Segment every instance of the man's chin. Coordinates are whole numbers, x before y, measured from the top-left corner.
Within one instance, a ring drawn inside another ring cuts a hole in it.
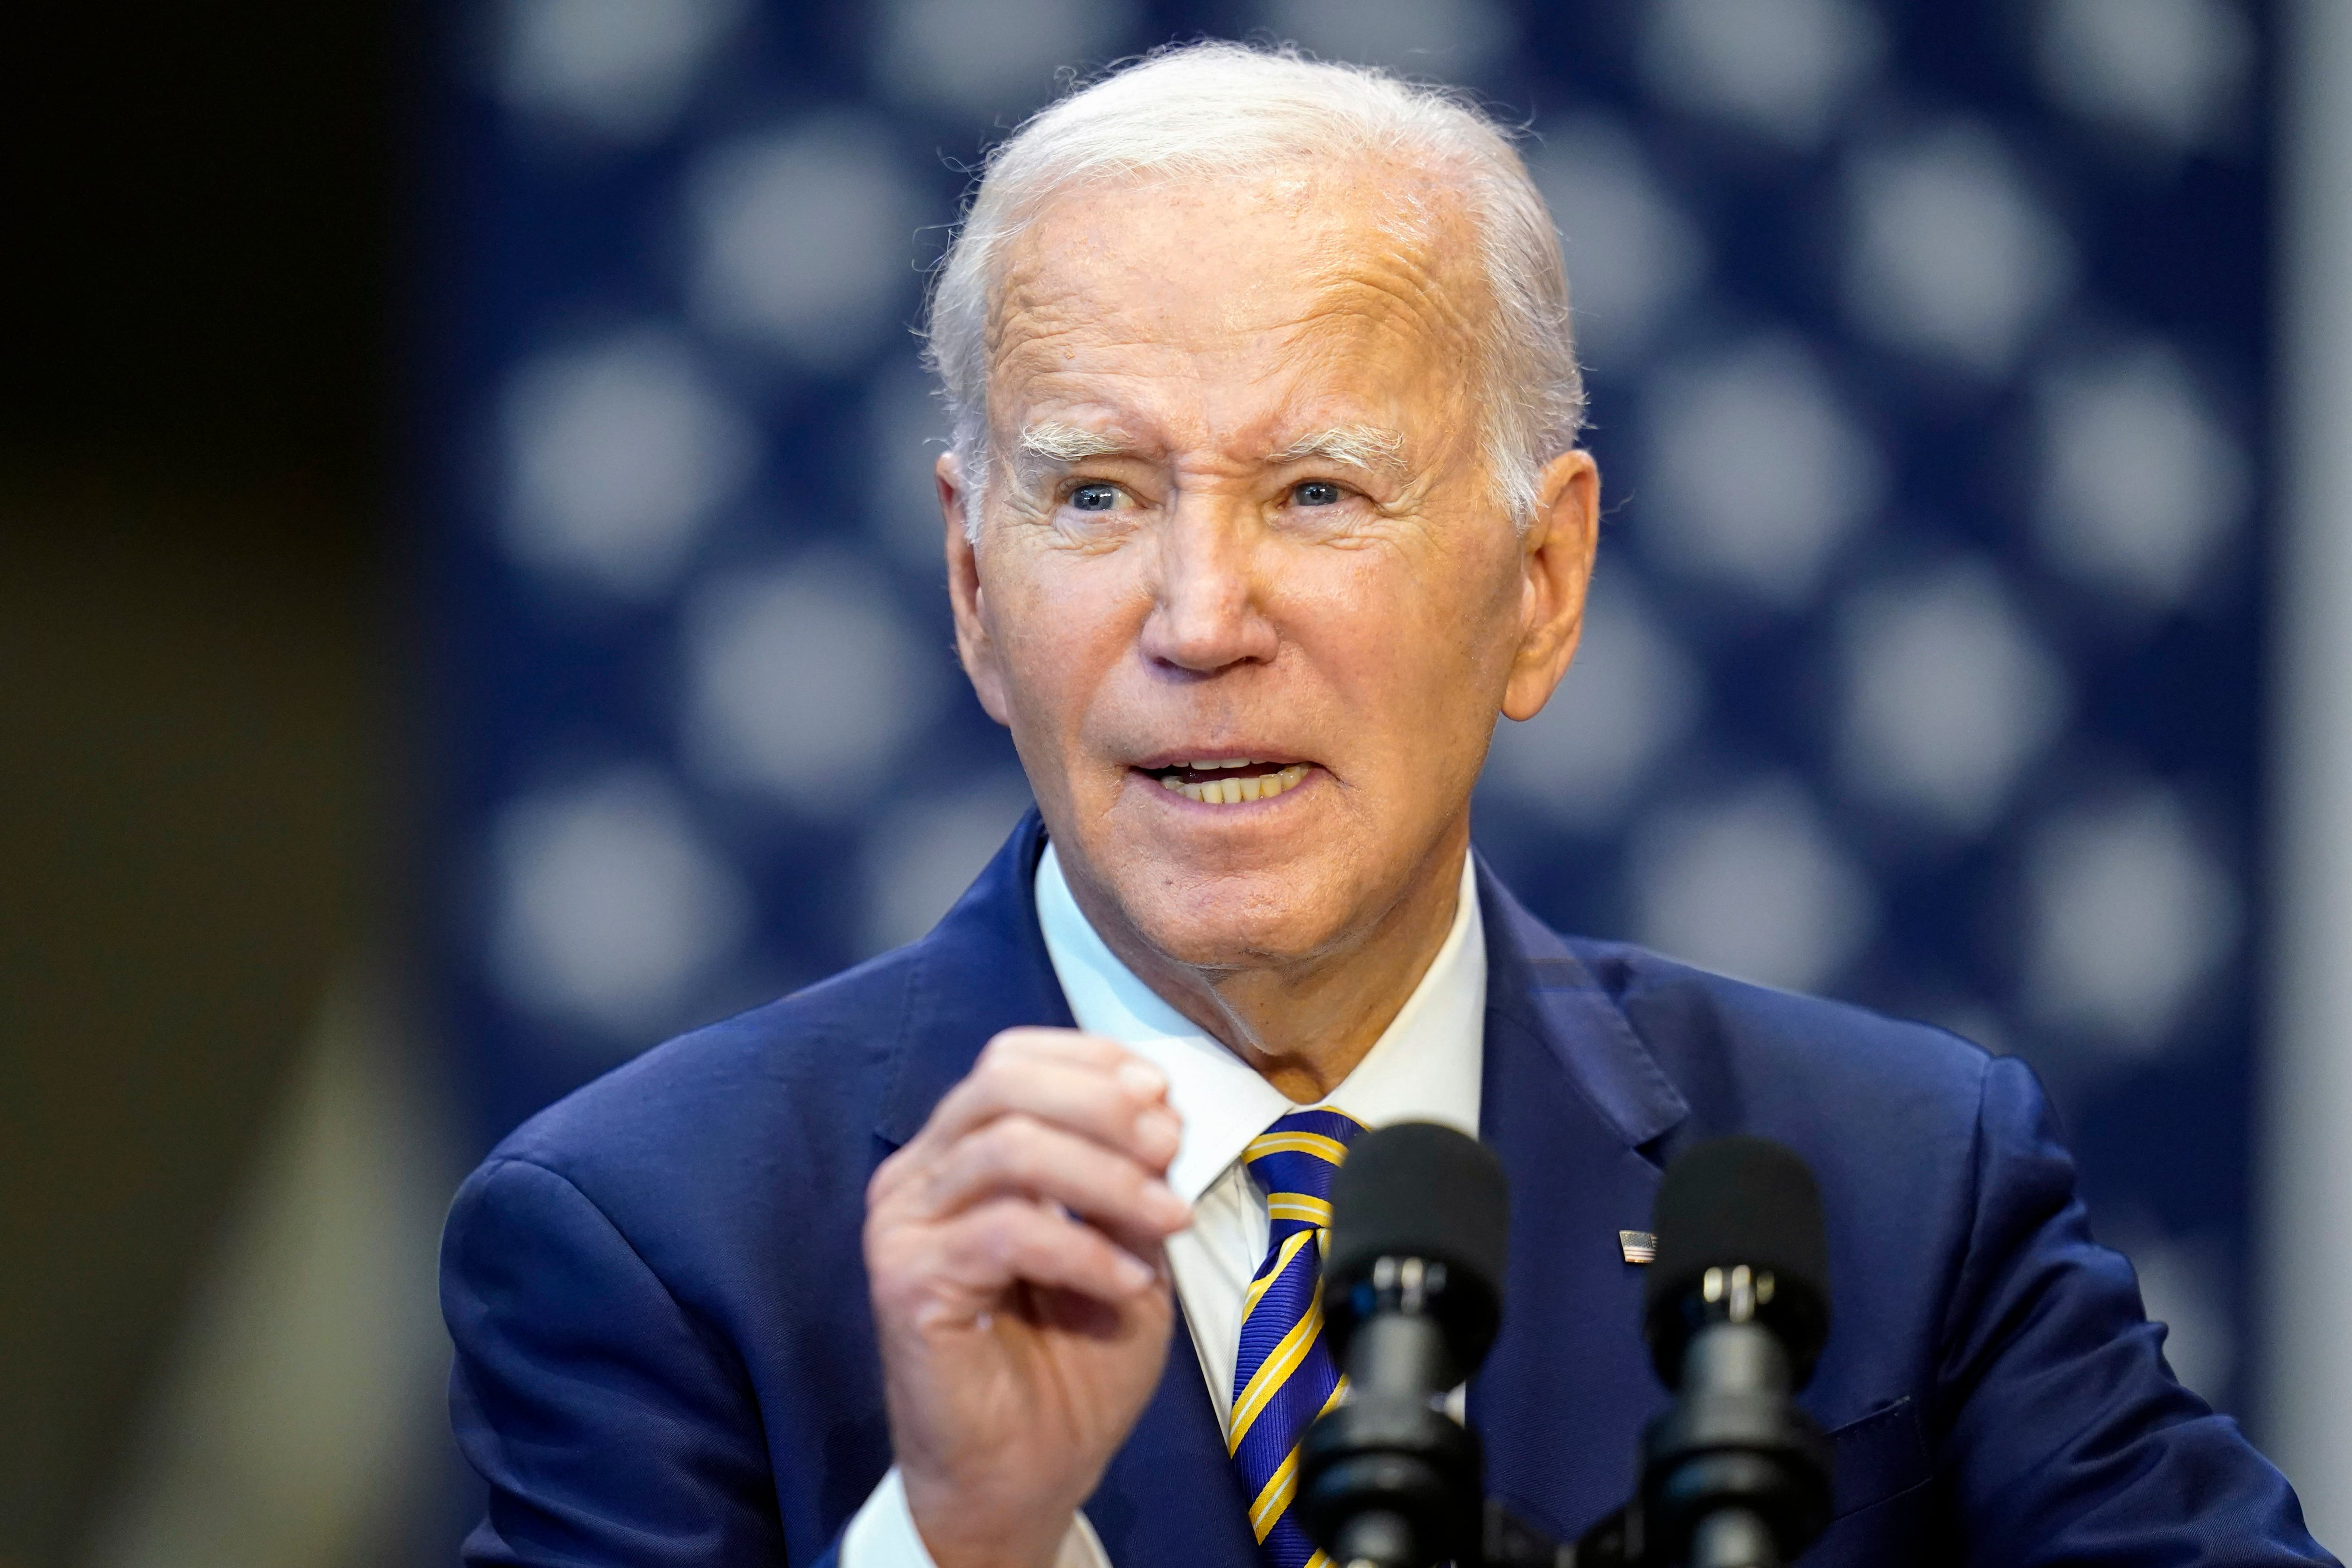
[[[1314,957],[1345,942],[1354,911],[1335,906],[1308,866],[1294,864],[1244,870],[1200,868],[1148,860],[1130,867],[1110,892],[1127,923],[1149,946],[1181,966],[1210,969],[1276,967]]]
[[[1154,950],[1182,967],[1211,973],[1227,973],[1256,969],[1277,970],[1313,959],[1331,944],[1315,938],[1328,934],[1299,929],[1307,923],[1275,920],[1254,920],[1237,925],[1217,925],[1202,922],[1187,922],[1144,929],[1145,939]]]
[[[1216,969],[1276,967],[1324,956],[1347,946],[1381,904],[1380,872],[1395,852],[1374,841],[1319,768],[1291,798],[1228,807],[1157,799],[1162,789],[1135,788],[1093,827],[1084,857],[1122,924],[1153,951],[1186,967]]]

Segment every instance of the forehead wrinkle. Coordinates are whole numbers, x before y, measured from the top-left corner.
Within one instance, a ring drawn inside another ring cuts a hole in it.
[[[1486,303],[1476,278],[1444,278],[1416,257],[1359,254],[1334,257],[1319,269],[1313,308],[1297,325],[1301,337],[1365,329],[1426,345],[1449,358],[1472,350],[1478,337],[1476,320]]]
[[[1476,235],[1459,190],[1432,172],[1374,155],[1333,165],[1313,164],[1230,179],[1144,179],[1065,192],[1063,199],[1112,198],[1159,184],[1210,200],[1237,196],[1245,211],[1272,209],[1297,221],[1307,249],[1290,260],[1289,279],[1307,286],[1303,311],[1295,292],[1282,304],[1282,267],[1266,273],[1242,257],[1212,309],[1213,332],[1229,342],[1268,332],[1296,337],[1323,318],[1349,318],[1450,348],[1476,339],[1487,299]],[[1159,264],[1154,246],[1138,249],[1109,238],[1086,220],[1086,207],[1049,203],[1007,254],[991,299],[983,340],[988,361],[1000,372],[1034,359],[1052,361],[1063,340],[1100,334],[1141,347],[1182,350],[1164,331],[1170,321],[1106,307],[1088,276],[1100,267],[1125,281],[1153,277]],[[1202,237],[1187,232],[1155,235],[1160,243],[1196,249]],[[1257,285],[1276,285],[1271,298]]]
[[[1476,363],[1494,304],[1475,225],[1461,191],[1423,171],[1406,171],[1365,204],[1353,224],[1333,235],[1308,272],[1316,304],[1300,325],[1303,336],[1352,319],[1365,327],[1434,349],[1447,360],[1465,366]]]
[[[1275,267],[1236,252],[1223,287],[1177,295],[1164,317],[1153,289],[1127,287],[1152,274],[1165,245],[1198,245],[1198,235],[1099,228],[1082,206],[1048,210],[1005,257],[987,323],[992,402],[1016,420],[1018,403],[1083,403],[1106,413],[1139,395],[1159,413],[1163,391],[1258,382],[1279,402],[1354,389],[1375,361],[1419,383],[1444,407],[1429,412],[1448,428],[1475,391],[1465,370],[1477,356],[1488,297],[1475,236],[1458,193],[1423,175],[1365,192],[1363,166],[1313,170],[1294,180],[1242,181],[1244,206],[1295,216],[1302,246]],[[1249,440],[1229,427],[1226,462],[1266,462],[1269,446],[1371,468],[1381,455],[1398,471],[1407,466],[1391,419],[1355,423],[1340,407],[1328,409],[1322,430],[1295,416]],[[1076,450],[1055,436],[1044,450],[1000,423],[1004,454],[1024,469],[1074,460]],[[1349,439],[1323,439],[1328,430],[1349,431]],[[1202,313],[1184,315],[1188,298]]]

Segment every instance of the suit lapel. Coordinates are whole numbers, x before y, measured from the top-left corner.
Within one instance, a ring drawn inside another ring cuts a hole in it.
[[[972,885],[920,944],[920,961],[912,967],[901,1007],[888,1083],[881,1102],[875,1131],[887,1148],[901,1146],[919,1130],[946,1092],[969,1073],[981,1050],[997,1031],[1019,1026],[1074,1027],[1074,1020],[1047,953],[1034,907],[1034,876],[1045,840],[1042,821],[1033,807]]]
[[[1086,1511],[1116,1568],[1258,1568],[1259,1558],[1246,1522],[1246,1507],[1180,1307],[1161,1381],[1126,1443],[1114,1457]]]
[[[1591,972],[1559,938],[1526,912],[1481,864],[1479,882],[1490,965],[1482,1094],[1482,1136],[1500,1155],[1510,1182],[1511,1235],[1502,1334],[1470,1394],[1469,1416],[1484,1445],[1489,1490],[1530,1521],[1566,1540],[1623,1500],[1634,1479],[1634,1448],[1642,1424],[1664,1404],[1640,1336],[1641,1268],[1623,1262],[1618,1231],[1647,1228],[1661,1170],[1653,1158],[1655,1141],[1687,1114],[1685,1104]]]

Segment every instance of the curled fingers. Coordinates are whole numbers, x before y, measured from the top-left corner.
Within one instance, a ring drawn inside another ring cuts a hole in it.
[[[1004,1196],[1043,1200],[1099,1227],[1133,1249],[1146,1250],[1191,1222],[1191,1208],[1150,1169],[1129,1156],[1024,1113],[1003,1114],[962,1139],[930,1168],[920,1186],[922,1201],[934,1218],[945,1218],[963,1208]]]
[[[1158,1070],[1109,1040],[1068,1030],[1023,1030],[1007,1031],[992,1040],[970,1074],[943,1098],[925,1129],[950,1140],[1005,1111],[1024,1110],[1118,1147],[1132,1141],[1139,1114],[1164,1105],[1166,1081]]]
[[[1093,1227],[1075,1222],[1044,1201],[1008,1196],[991,1198],[961,1213],[940,1231],[940,1262],[962,1290],[981,1298],[998,1293],[1018,1282],[1070,1291],[1108,1302],[1117,1302],[1160,1283],[1161,1270],[1121,1246]]]

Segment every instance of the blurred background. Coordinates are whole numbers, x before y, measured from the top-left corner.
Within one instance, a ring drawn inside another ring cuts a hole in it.
[[[1467,85],[1515,124],[1564,233],[1610,513],[1584,653],[1549,709],[1497,737],[1476,833],[1505,878],[1555,924],[1941,1023],[2036,1065],[2062,1104],[2100,1234],[2131,1254],[2179,1374],[2271,1447],[2339,1550],[2352,1534],[2352,10],[2329,0],[522,0],[391,8],[234,3],[51,16],[5,57],[10,319],[0,370],[0,1565],[356,1567],[449,1561],[473,1498],[444,1431],[433,1246],[456,1179],[519,1119],[648,1045],[921,934],[998,844],[1028,791],[952,664],[929,468],[941,432],[909,327],[975,161],[1071,71],[1200,32],[1264,37]]]

